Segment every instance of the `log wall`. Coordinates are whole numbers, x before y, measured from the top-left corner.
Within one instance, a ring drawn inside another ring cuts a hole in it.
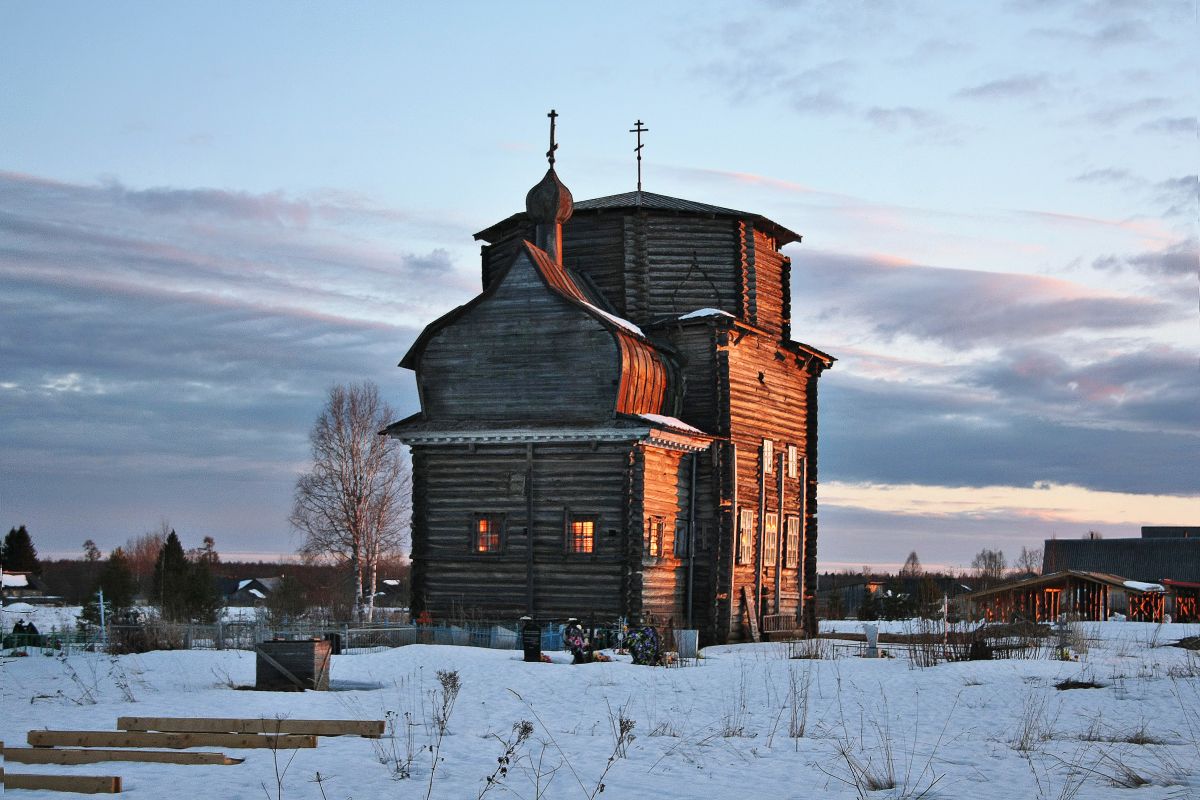
[[[532,491],[533,613],[543,618],[589,617],[614,619],[628,612],[628,579],[623,568],[628,507],[625,500],[631,442],[557,443],[414,446],[413,573],[414,609],[431,613],[437,619],[471,618],[498,619],[518,617],[528,612],[529,522],[527,491]],[[499,553],[478,554],[472,550],[472,532],[477,513],[501,517],[503,545]],[[595,519],[595,551],[589,555],[567,552],[567,521],[573,513]],[[527,479],[532,465],[532,483]]]
[[[735,510],[750,509],[755,517],[750,559],[737,564],[736,512],[731,521],[734,556],[731,611],[737,619],[742,613],[739,599],[743,586],[749,587],[761,614],[797,615],[800,609],[804,574],[811,562],[815,570],[815,442],[810,440],[810,391],[816,383],[807,364],[771,338],[727,330],[718,335],[719,361],[725,369],[724,381],[728,387],[728,435],[739,451],[736,481],[731,476],[726,482],[728,492],[736,485]],[[802,531],[806,546],[800,566],[786,567],[786,518],[805,515]],[[778,515],[776,565],[764,565],[761,549],[767,512]],[[798,448],[799,474],[794,478],[786,474],[786,455],[789,444]],[[771,473],[763,475],[762,448],[763,438],[773,442]],[[735,619],[730,633],[736,637],[740,623]]]
[[[437,419],[515,419],[566,421],[593,420],[610,417],[616,405],[614,389],[620,377],[621,354],[612,333],[587,312],[546,288],[529,258],[518,258],[493,294],[430,337],[420,358],[417,377],[424,415]]]

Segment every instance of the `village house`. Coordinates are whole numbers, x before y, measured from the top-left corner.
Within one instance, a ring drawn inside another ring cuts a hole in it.
[[[614,624],[620,619],[699,629],[705,642],[738,640],[769,630],[814,630],[817,526],[817,385],[834,357],[792,339],[791,261],[779,250],[801,236],[760,215],[639,190],[576,203],[555,170],[552,142],[549,171],[527,194],[525,209],[475,234],[482,242],[482,293],[429,324],[400,363],[416,373],[421,411],[386,430],[411,447],[413,463],[412,609],[436,620],[578,619]]]

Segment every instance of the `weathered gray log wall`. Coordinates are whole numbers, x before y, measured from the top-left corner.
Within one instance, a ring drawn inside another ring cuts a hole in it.
[[[546,288],[528,258],[518,258],[492,294],[432,335],[419,359],[417,378],[425,417],[436,419],[547,419],[566,422],[603,419],[612,415],[616,402],[614,390],[620,376],[621,353],[611,332],[587,312]]]
[[[557,443],[454,445],[419,445],[414,447],[413,575],[414,609],[427,610],[436,618],[477,617],[489,619],[516,618],[529,611],[529,499],[525,492],[532,490],[533,611],[536,616],[562,619],[570,616],[614,619],[625,613],[627,579],[623,572],[627,507],[625,499],[631,442]],[[479,514],[496,515],[502,520],[502,547],[499,553],[478,553],[473,550],[473,527]],[[595,521],[595,547],[592,553],[568,552],[568,524],[573,514]],[[532,483],[526,480],[532,466]]]

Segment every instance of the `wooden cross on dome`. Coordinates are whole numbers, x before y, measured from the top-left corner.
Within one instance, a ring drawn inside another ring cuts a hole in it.
[[[550,147],[546,154],[550,167],[553,168],[555,161],[554,153],[558,147],[555,141],[555,128],[557,113],[553,108],[547,115],[550,119]]]
[[[642,158],[641,151],[643,147],[641,136],[643,132],[647,132],[650,130],[644,126],[643,122],[639,119],[635,124],[635,128],[628,131],[636,134],[637,142],[635,149],[637,156],[637,191],[642,192]]]

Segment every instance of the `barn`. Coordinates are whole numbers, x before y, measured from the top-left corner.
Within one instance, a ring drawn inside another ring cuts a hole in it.
[[[427,325],[400,364],[415,372],[421,411],[385,431],[411,447],[413,466],[413,610],[439,620],[584,619],[607,625],[627,621],[697,629],[707,643],[744,639],[765,630],[815,631],[818,380],[835,358],[792,339],[790,260],[779,250],[801,236],[757,214],[641,191],[577,202],[555,172],[552,146],[549,171],[527,194],[525,208],[480,232],[482,293]]]

